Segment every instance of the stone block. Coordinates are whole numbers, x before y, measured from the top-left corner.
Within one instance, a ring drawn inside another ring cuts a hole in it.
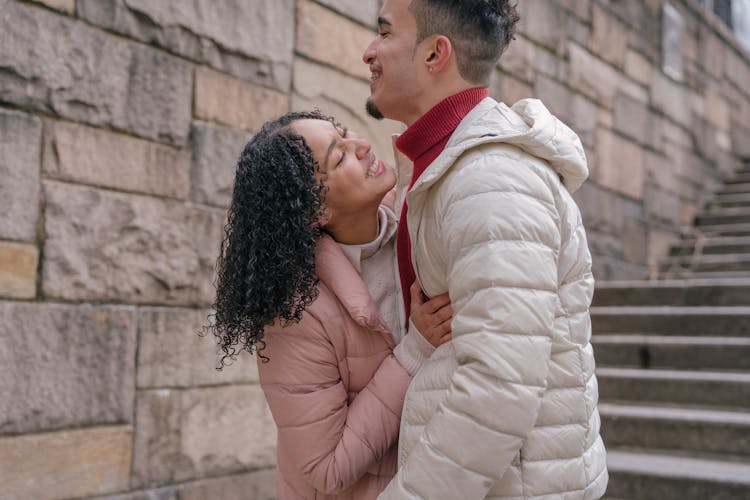
[[[678,184],[675,171],[675,165],[664,156],[647,150],[645,153],[644,162],[647,179],[653,184],[664,190],[675,193],[678,192]]]
[[[535,82],[535,95],[543,101],[550,111],[575,131],[580,137],[583,143],[590,146],[594,145],[594,137],[597,126],[598,109],[595,104],[579,94],[571,92],[568,88],[557,82],[543,76],[539,75]]]
[[[592,34],[589,43],[590,50],[612,64],[620,67],[624,66],[627,48],[628,34],[627,27],[606,11],[599,4],[594,3],[592,8],[593,14],[592,22],[593,26]]]
[[[744,96],[750,96],[750,90],[747,89],[750,85],[750,64],[746,55],[743,57],[726,46],[723,51],[725,60],[724,67],[724,76],[730,81],[739,89],[744,90]]]
[[[518,25],[518,32],[557,53],[563,54],[567,35],[567,30],[571,17],[568,13],[558,6],[557,2],[552,2],[545,0],[526,0],[518,3],[518,11],[521,19]]]
[[[203,310],[168,308],[143,308],[139,310],[138,329],[138,364],[137,387],[141,389],[147,388],[170,387],[184,388],[205,385],[214,385],[234,383],[253,383],[258,381],[257,365],[254,357],[244,352],[229,366],[220,371],[216,370],[219,358],[215,337],[209,333],[204,336],[199,336],[204,326],[208,324],[209,311]]]
[[[42,130],[42,122],[33,115],[8,110],[0,109],[0,180],[0,238],[30,241],[36,239],[37,225],[39,214],[39,188]]]
[[[73,14],[75,10],[75,0],[32,0],[38,3],[42,4],[54,9],[66,13]]]
[[[209,0],[197,0],[189,2],[155,2],[148,0],[78,0],[78,15],[89,22],[146,43],[153,44],[190,59],[238,77],[286,91],[290,86],[294,34],[294,0],[215,1]]]
[[[630,77],[639,83],[647,86],[650,82],[654,69],[648,59],[640,53],[633,50],[628,50],[626,53],[624,67],[625,73]]]
[[[619,85],[620,75],[613,67],[594,56],[585,49],[575,44],[568,44],[568,51],[570,60],[569,67],[569,84],[603,106],[611,108]]]
[[[362,60],[363,52],[376,36],[375,32],[351,21],[309,0],[299,0],[297,10],[296,51],[301,54],[319,62],[332,66],[354,77],[369,81],[370,73],[369,68]]]
[[[655,147],[660,143],[660,132],[658,128],[654,126],[654,118],[648,107],[641,102],[619,93],[614,100],[614,126],[615,130],[634,140],[643,145],[651,145]]]
[[[191,390],[173,390],[139,391],[136,412],[137,428],[135,438],[132,482],[135,486],[142,487],[214,475],[235,473],[251,469],[270,467],[275,464],[276,446],[275,426],[260,386],[252,385],[237,385]]]
[[[182,500],[178,494],[178,490],[176,486],[165,486],[165,487],[142,490],[134,492],[91,497],[87,500]]]
[[[644,150],[635,143],[621,137],[606,129],[599,128],[596,135],[596,162],[592,170],[592,179],[599,185],[638,200],[643,199],[643,193],[645,176],[644,157]]]
[[[719,154],[719,147],[717,141],[717,129],[698,115],[694,115],[691,131],[695,144],[695,148],[700,155],[712,161],[716,161]]]
[[[260,500],[276,500],[276,475],[274,469],[263,469],[257,471],[224,477],[197,481],[180,485],[179,490],[179,500],[203,500],[209,498],[213,498],[225,500],[243,500],[247,499]]]
[[[36,303],[0,302],[0,390],[4,400],[14,402],[0,413],[0,433],[20,433],[99,424],[112,424],[132,421],[135,380],[135,324],[132,309],[120,307],[58,305]]]
[[[709,26],[700,26],[698,31],[697,40],[699,63],[709,74],[715,78],[722,78],[724,71],[724,59],[723,54],[727,49],[725,45]]]
[[[734,124],[731,128],[731,135],[730,135],[732,147],[732,152],[739,157],[745,159],[750,159],[750,130],[740,126],[741,125]]]
[[[653,224],[666,228],[679,229],[681,217],[681,204],[678,194],[667,192],[654,185],[647,184],[644,190],[644,215],[647,222]]]
[[[623,221],[629,218],[642,220],[642,205],[638,202],[619,196],[613,196],[611,192],[591,182],[586,182],[573,196],[581,211],[584,224],[588,232],[595,232],[601,235],[615,236],[619,238],[624,230]]]
[[[624,219],[624,231],[622,237],[622,248],[624,260],[629,263],[644,265],[647,264],[647,254],[648,250],[647,233],[648,224],[643,221],[630,218]]]
[[[567,80],[568,72],[568,62],[564,59],[553,53],[548,50],[539,47],[535,47],[534,67],[537,75],[545,75],[549,77],[563,82]]]
[[[391,134],[401,132],[404,128],[400,123],[390,120],[375,121],[367,116],[365,110],[365,103],[370,94],[369,85],[357,79],[343,75],[329,68],[299,58],[294,61],[294,93],[292,97],[292,108],[296,110],[319,108],[322,112],[333,116],[341,123],[350,129],[368,138],[377,156],[389,164],[393,164],[393,149]],[[339,85],[331,86],[331,81],[336,81]]]
[[[730,110],[729,105],[726,99],[718,93],[712,90],[707,90],[705,93],[705,116],[708,121],[715,126],[724,131],[730,131]]]
[[[47,121],[45,125],[43,171],[48,177],[61,180],[128,191],[182,199],[186,199],[189,191],[190,155],[172,147],[103,130],[67,122]]]
[[[38,262],[38,250],[36,246],[9,242],[0,241],[0,297],[19,299],[33,299],[36,294],[36,281]]]
[[[132,428],[128,426],[112,426],[29,435],[0,437],[0,482],[3,498],[14,499],[32,499],[39,500],[83,497],[128,489],[132,440]]]
[[[231,128],[214,126],[208,123],[194,121],[191,134],[192,152],[191,175],[191,199],[200,203],[224,207],[228,207],[231,201],[237,163],[238,159],[243,148],[249,139],[250,135]]]
[[[591,8],[592,0],[561,0],[560,3],[563,7],[571,11],[579,18],[584,21],[590,21],[591,17]]]
[[[669,3],[664,3],[662,7],[662,30],[661,49],[662,71],[671,78],[678,81],[684,80],[684,62],[683,53],[686,25],[683,14]]]
[[[685,88],[668,78],[662,72],[655,72],[651,83],[650,92],[650,100],[654,108],[660,111],[667,118],[687,128],[691,126],[691,103],[688,97],[688,93]]]
[[[379,10],[382,3],[382,0],[316,0],[320,3],[336,11],[342,15],[352,18],[367,26],[375,27]]]
[[[525,81],[530,82],[534,81],[537,50],[534,44],[523,36],[517,35],[516,39],[511,42],[506,50],[502,55],[499,61],[499,67],[504,71],[516,78]]]
[[[3,8],[5,15],[0,16],[0,32],[4,33],[4,43],[0,44],[0,58],[5,69],[0,74],[0,100],[52,114],[74,121],[95,125],[104,125],[127,131],[139,136],[180,145],[185,143],[189,129],[192,88],[191,65],[185,61],[145,46],[107,35],[99,30],[71,18],[17,2],[8,2]]]
[[[195,71],[195,81],[194,114],[198,119],[215,122],[248,131],[257,131],[268,120],[289,111],[288,96],[282,92],[237,79],[228,75],[217,72],[206,67],[197,67]]]
[[[213,301],[214,291],[212,284],[215,262],[221,240],[224,214],[221,210],[185,205],[174,201],[108,192],[86,187],[67,185],[50,181],[45,184],[46,211],[42,287],[47,298],[77,301],[86,300],[175,305],[208,305]]]
[[[510,106],[519,100],[525,98],[535,97],[535,93],[533,87],[507,74],[496,75],[490,86],[490,96],[497,100],[505,103]]]
[[[652,227],[649,232],[649,268],[653,270],[654,272],[658,270],[662,261],[669,255],[670,248],[677,240],[677,233]]]

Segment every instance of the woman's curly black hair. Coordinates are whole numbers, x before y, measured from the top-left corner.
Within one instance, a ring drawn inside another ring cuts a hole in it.
[[[318,279],[315,273],[315,246],[321,235],[320,221],[324,213],[325,188],[322,183],[324,175],[306,140],[289,126],[299,119],[318,119],[336,122],[316,111],[290,112],[267,123],[245,146],[238,161],[232,199],[217,264],[216,299],[208,329],[214,334],[222,352],[219,369],[225,366],[227,358],[234,360],[240,351],[256,352],[264,362],[269,359],[262,355],[264,328],[279,320],[284,325],[299,321],[305,308],[318,297]],[[319,180],[315,175],[316,171],[322,173]]]

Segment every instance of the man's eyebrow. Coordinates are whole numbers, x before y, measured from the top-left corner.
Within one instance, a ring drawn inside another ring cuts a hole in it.
[[[379,16],[377,22],[378,26],[386,25],[387,26],[391,26],[391,22],[385,18],[381,16],[380,18]]]

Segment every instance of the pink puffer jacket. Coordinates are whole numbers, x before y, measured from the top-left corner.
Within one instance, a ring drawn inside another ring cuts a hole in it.
[[[316,270],[320,279],[319,298],[305,310],[301,322],[282,328],[277,324],[266,329],[264,354],[271,359],[266,363],[258,362],[260,380],[278,429],[277,483],[279,500],[320,499],[375,499],[396,472],[397,440],[404,396],[411,377],[393,356],[394,338],[380,319],[377,307],[360,277],[333,239],[324,235],[316,248]]]

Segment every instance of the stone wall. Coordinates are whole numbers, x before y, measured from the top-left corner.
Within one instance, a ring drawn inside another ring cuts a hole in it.
[[[288,110],[317,106],[371,138],[380,157],[390,154],[390,134],[402,128],[393,122],[376,123],[364,117],[363,104],[369,93],[368,70],[359,57],[372,36],[380,0],[36,0],[0,0],[0,498],[105,498],[130,499],[273,498],[274,427],[260,390],[254,360],[248,356],[218,373],[212,340],[197,336],[213,297],[213,269],[233,180],[233,165],[242,145],[264,120]],[[591,160],[592,178],[577,195],[587,225],[598,278],[636,277],[644,275],[722,179],[731,174],[736,156],[750,156],[750,66],[725,29],[688,0],[673,0],[669,8],[657,0],[521,0],[522,30],[499,66],[492,93],[507,102],[538,95],[581,135]]]

